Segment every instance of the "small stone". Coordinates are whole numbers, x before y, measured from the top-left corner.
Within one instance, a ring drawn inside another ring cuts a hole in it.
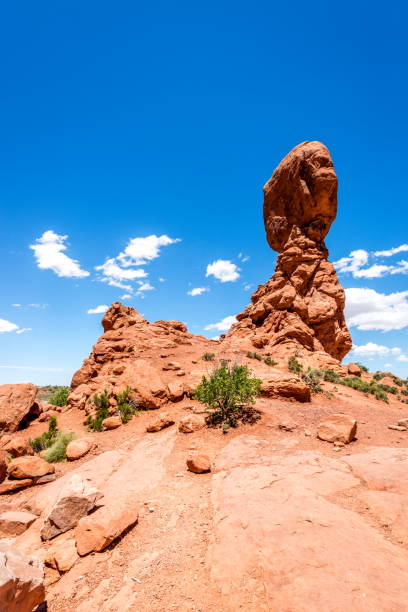
[[[206,422],[204,417],[197,415],[191,414],[193,415],[187,415],[181,418],[179,424],[179,428],[178,428],[181,433],[192,433],[201,429],[205,427]]]
[[[85,438],[81,438],[83,439],[72,440],[68,445],[66,449],[66,453],[67,459],[71,461],[76,460],[82,457],[88,453],[92,445],[91,441]]]
[[[357,421],[348,415],[342,414],[335,414],[318,425],[317,437],[322,440],[329,442],[339,441],[348,444],[354,439],[357,429]]]
[[[281,430],[285,431],[290,432],[294,431],[297,427],[297,424],[293,422],[289,421],[281,421],[280,423],[279,421],[278,428]]]
[[[29,512],[17,511],[9,511],[0,514],[0,533],[1,537],[15,537],[25,532],[37,518],[37,516]]]
[[[192,472],[197,474],[202,473],[211,472],[211,465],[209,457],[205,455],[195,455],[188,457],[186,462],[188,470]]]
[[[45,564],[57,570],[61,573],[69,571],[79,558],[76,548],[76,544],[73,538],[67,538],[64,536],[60,536],[48,550],[45,559]]]
[[[166,411],[161,413],[159,413],[158,418],[149,424],[146,429],[147,432],[157,432],[174,424],[175,422]]]
[[[388,429],[399,431],[407,431],[407,427],[400,425],[388,425]]]
[[[106,429],[111,430],[115,429],[121,426],[122,424],[121,418],[118,416],[111,416],[103,420],[102,424]]]

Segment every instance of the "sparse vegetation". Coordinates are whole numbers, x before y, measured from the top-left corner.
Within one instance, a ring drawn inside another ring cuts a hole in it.
[[[69,443],[76,437],[76,433],[70,432],[58,431],[55,439],[53,443],[46,451],[44,455],[44,459],[50,463],[60,462],[66,460],[66,449]]]
[[[66,448],[69,442],[77,436],[72,432],[65,432],[58,429],[57,417],[53,416],[49,418],[48,431],[45,432],[40,436],[29,442],[34,452],[38,453],[45,450],[44,459],[50,463],[64,461],[66,458]]]
[[[356,364],[360,369],[360,370],[364,372],[368,372],[370,370],[367,367],[359,362],[355,362],[355,366]]]
[[[273,366],[277,365],[277,362],[272,359],[272,358],[268,356],[263,359],[264,363],[268,365],[269,366]]]
[[[41,401],[49,403],[51,397],[52,398],[59,390],[63,389],[68,388],[63,386],[58,385],[48,385],[40,387],[39,386],[38,397]]]
[[[259,412],[254,409],[255,398],[260,395],[261,381],[251,376],[251,372],[247,366],[241,365],[230,365],[223,360],[220,365],[216,368],[208,378],[204,376],[195,391],[193,397],[207,406],[210,411],[207,421],[210,426],[221,426],[224,431],[237,426],[239,422],[246,422],[253,423],[260,418]]]
[[[383,401],[388,402],[388,397],[386,391],[383,387],[388,387],[385,385],[378,385],[373,378],[373,381],[367,382],[362,380],[358,377],[352,377],[342,378],[339,376],[332,370],[323,370],[323,379],[329,382],[349,387],[362,392],[366,395],[372,394],[377,399]]]
[[[324,374],[322,370],[309,368],[308,367],[307,371],[302,373],[301,377],[304,382],[310,387],[313,392],[318,393],[323,391],[323,390],[320,384],[321,380],[324,378]]]
[[[303,371],[303,367],[301,364],[294,355],[293,355],[289,357],[288,362],[288,368],[290,372],[294,373],[299,374]]]
[[[255,352],[252,352],[248,351],[247,353],[247,357],[253,359],[255,359],[259,361],[262,361],[262,356],[259,354]]]
[[[132,417],[138,410],[138,405],[134,401],[129,399],[132,389],[128,385],[123,392],[116,395],[117,403],[117,409],[121,417],[122,423],[126,423],[130,421]]]
[[[55,441],[58,431],[57,417],[53,416],[49,418],[48,426],[48,430],[36,438],[32,440],[30,440],[30,444],[34,452],[38,453],[50,447]]]
[[[215,355],[214,353],[206,352],[202,355],[202,360],[207,361],[214,361],[215,357]]]
[[[89,429],[96,431],[102,431],[102,424],[103,420],[109,416],[109,396],[107,390],[104,390],[104,392],[99,394],[95,394],[93,398],[93,403],[96,408],[96,414],[94,418],[89,414],[85,422]]]
[[[68,397],[70,393],[70,388],[68,387],[61,387],[49,398],[48,403],[49,403],[53,405],[62,407],[66,405]]]

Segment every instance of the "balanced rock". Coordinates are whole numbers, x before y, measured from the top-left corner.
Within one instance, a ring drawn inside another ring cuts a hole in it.
[[[355,437],[357,429],[357,421],[348,415],[342,414],[335,414],[319,424],[317,432],[317,437],[322,440],[333,443],[340,442],[347,444],[351,442]]]
[[[25,456],[21,457],[17,457],[11,461],[8,467],[8,472],[9,478],[16,479],[28,479],[42,477],[49,474],[53,474],[55,471],[55,466],[49,463],[40,457],[36,456]]]
[[[39,559],[28,557],[12,547],[4,541],[0,543],[0,610],[7,612],[31,612],[45,600],[44,576],[43,566]]]
[[[37,397],[38,388],[34,385],[30,383],[22,384],[8,384],[0,386],[0,432],[14,432],[22,428],[27,425],[29,421],[39,416],[41,409],[41,405]]]
[[[252,303],[237,316],[238,322],[232,326],[224,341],[228,344],[239,345],[243,348],[257,347],[279,348],[280,353],[288,355],[300,349],[310,352],[320,351],[337,360],[342,359],[353,345],[344,319],[345,294],[338,281],[334,266],[327,261],[328,254],[324,240],[337,213],[337,179],[329,152],[321,142],[304,142],[293,149],[283,160],[264,187],[264,217],[267,239],[271,247],[279,253],[275,273],[265,285],[260,285],[251,298]]]
[[[48,540],[75,527],[80,519],[85,516],[94,509],[98,500],[102,498],[102,493],[95,488],[84,478],[79,474],[73,474],[67,485],[63,489],[48,515],[41,530],[41,539]]]

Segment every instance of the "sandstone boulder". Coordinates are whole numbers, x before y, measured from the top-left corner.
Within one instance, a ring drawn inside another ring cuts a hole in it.
[[[89,516],[82,518],[75,529],[75,536],[78,555],[83,556],[95,551],[102,551],[125,531],[137,523],[139,511],[135,503],[128,499],[122,499],[111,505],[101,508]]]
[[[196,414],[189,415],[183,416],[180,420],[179,424],[179,428],[178,428],[181,433],[192,433],[201,429],[205,427],[206,421],[204,417],[200,415]]]
[[[182,399],[184,394],[184,387],[183,383],[178,381],[176,381],[168,383],[168,395],[170,400],[173,401],[178,401]]]
[[[84,438],[73,440],[67,445],[66,452],[66,458],[70,461],[78,460],[89,452],[92,446],[91,440]]]
[[[48,540],[75,527],[80,519],[94,509],[98,501],[102,497],[102,493],[93,486],[84,478],[79,474],[74,473],[73,475],[61,492],[59,496],[46,518],[43,526],[41,530],[41,539]]]
[[[15,537],[25,532],[37,518],[37,516],[29,512],[19,511],[8,511],[0,514],[0,537]]]
[[[14,458],[30,454],[34,454],[33,453],[32,449],[27,440],[20,436],[14,436],[3,448],[10,456]]]
[[[47,462],[43,459],[37,456],[25,456],[21,457],[17,457],[11,461],[8,467],[8,472],[9,478],[16,479],[28,479],[41,477],[55,472],[55,466]]]
[[[197,474],[209,472],[211,471],[211,463],[209,457],[206,455],[193,455],[188,458],[186,462],[188,470],[192,472]]]
[[[115,429],[121,426],[122,425],[122,421],[120,417],[118,416],[112,416],[105,418],[102,423],[103,427],[104,427],[109,430]]]
[[[149,432],[157,432],[174,424],[175,422],[173,418],[166,412],[163,412],[158,415],[158,417],[147,426],[146,431]]]
[[[347,370],[349,375],[360,377],[361,377],[361,369],[357,364],[353,363],[349,363],[347,366]]]
[[[8,384],[0,386],[0,432],[14,432],[22,428],[27,425],[29,421],[37,417],[41,411],[41,406],[37,396],[37,387],[29,382],[22,384]]]
[[[45,600],[44,577],[44,572],[42,563],[37,559],[29,557],[21,553],[5,542],[0,542],[0,609],[6,612],[31,612]]]
[[[322,440],[329,442],[341,442],[348,445],[355,437],[357,430],[357,421],[348,415],[342,414],[335,414],[319,424],[317,432],[317,437]]]
[[[76,541],[71,537],[61,536],[56,539],[47,551],[45,558],[45,564],[50,567],[57,570],[61,573],[69,571],[79,558],[76,548]]]
[[[311,402],[311,392],[310,388],[303,380],[294,375],[290,376],[278,376],[266,378],[263,381],[261,387],[262,393],[265,397],[278,398],[284,398],[293,399],[299,402]]]

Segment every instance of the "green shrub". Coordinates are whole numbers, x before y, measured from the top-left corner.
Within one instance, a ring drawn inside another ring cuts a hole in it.
[[[301,377],[304,382],[310,387],[313,392],[318,393],[323,391],[323,390],[320,384],[321,380],[325,377],[323,371],[316,369],[308,368],[306,372],[302,373]]]
[[[193,398],[205,404],[211,412],[207,418],[208,425],[220,425],[225,432],[230,427],[236,427],[239,422],[254,422],[259,418],[259,412],[254,409],[255,398],[260,395],[261,381],[251,376],[251,372],[247,366],[241,365],[230,365],[224,361],[212,373],[209,378],[203,376],[201,382],[194,392]]]
[[[131,387],[127,386],[123,392],[116,395],[117,403],[117,409],[121,417],[122,423],[126,423],[130,421],[134,414],[138,411],[138,407],[133,400],[130,400],[129,397],[132,391]]]
[[[263,359],[264,363],[268,365],[269,366],[273,366],[277,365],[277,362],[272,359],[272,358],[268,356]]]
[[[303,367],[294,355],[293,357],[293,355],[289,357],[288,362],[288,367],[289,371],[295,373],[299,374],[303,371]]]
[[[66,449],[68,444],[76,437],[75,433],[71,432],[58,431],[55,439],[53,443],[46,451],[44,455],[44,458],[47,462],[52,463],[64,461],[66,458]]]
[[[70,393],[70,388],[68,387],[60,387],[51,397],[47,402],[53,405],[62,407],[66,405],[68,397]]]
[[[202,355],[202,360],[207,361],[214,361],[215,357],[215,355],[214,353],[206,352]]]
[[[36,438],[29,442],[34,452],[38,453],[52,446],[56,439],[58,433],[57,418],[53,415],[49,420],[48,426],[48,430]]]
[[[398,389],[395,387],[390,386],[379,382],[378,387],[387,393],[390,393],[395,395],[398,393]]]
[[[90,414],[84,423],[91,429],[95,431],[102,431],[102,424],[103,420],[109,416],[109,395],[106,389],[103,393],[99,394],[95,394],[93,398],[93,403],[96,408],[96,416],[93,418]]]
[[[403,385],[403,381],[400,379],[396,377],[393,377],[394,384],[395,384],[400,387],[404,386]]]
[[[381,379],[382,377],[383,379],[383,374],[382,374],[378,372],[373,375],[373,379],[377,381]]]
[[[364,372],[368,372],[369,371],[368,368],[359,362],[355,362],[355,366],[356,364],[360,369],[360,370]]]
[[[340,379],[339,375],[332,370],[323,370],[323,379],[328,382],[335,383],[339,383]]]
[[[259,361],[262,361],[262,356],[259,354],[255,352],[252,352],[248,351],[247,353],[247,357],[253,359],[255,359]]]

